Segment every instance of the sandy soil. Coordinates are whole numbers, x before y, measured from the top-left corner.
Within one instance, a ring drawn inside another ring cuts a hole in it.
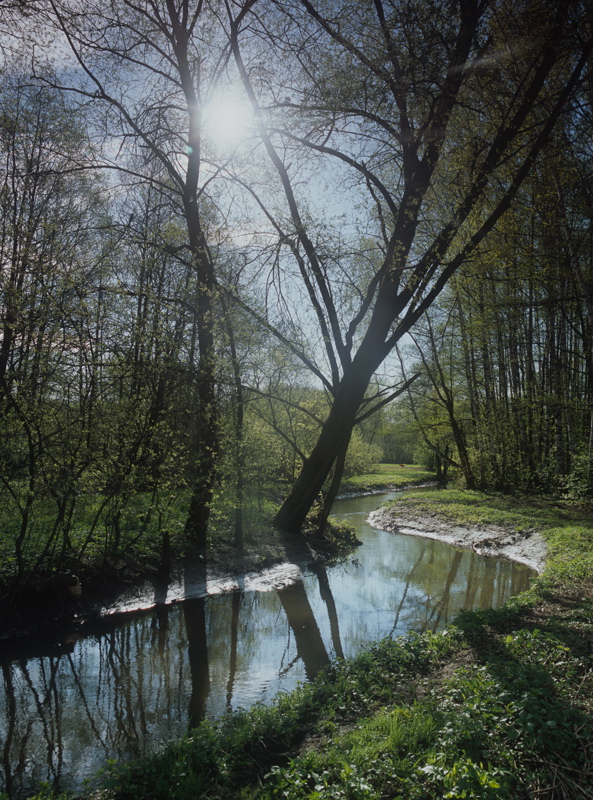
[[[383,507],[371,513],[368,519],[370,525],[381,530],[436,539],[458,547],[471,548],[479,555],[506,558],[525,564],[538,572],[542,572],[545,565],[547,548],[543,537],[536,532],[519,532],[515,530],[493,526],[465,527],[451,523],[436,516],[426,515],[413,516],[408,509],[387,508]]]

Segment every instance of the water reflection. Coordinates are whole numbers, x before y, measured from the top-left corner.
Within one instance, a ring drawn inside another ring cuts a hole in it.
[[[0,789],[16,799],[42,780],[73,792],[109,758],[141,756],[205,718],[271,699],[280,691],[289,691],[299,682],[313,677],[333,659],[352,656],[371,640],[412,630],[435,630],[446,625],[462,608],[496,606],[528,586],[530,571],[521,565],[479,558],[473,552],[455,549],[435,541],[374,531],[364,524],[367,514],[381,502],[376,497],[343,501],[344,514],[358,524],[358,536],[366,543],[351,559],[330,568],[316,567],[291,586],[269,592],[231,592],[166,607],[162,588],[154,598],[159,601],[151,612],[126,620],[105,619],[91,634],[54,643],[45,651],[39,642],[11,658],[0,655],[3,690],[0,695],[0,748],[4,778]],[[188,590],[206,586],[206,564],[200,564],[185,578]]]
[[[329,581],[328,573],[326,567],[320,564],[315,564],[311,566],[311,570],[317,577],[319,584],[319,589],[320,595],[325,604],[328,616],[331,634],[331,640],[335,656],[340,659],[344,659],[344,655],[341,643],[339,625],[339,619],[336,605]]]
[[[302,660],[307,679],[312,680],[325,667],[329,666],[331,662],[326,650],[314,613],[309,602],[304,582],[299,581],[277,591],[278,596],[294,637],[296,648],[296,658]]]
[[[206,706],[210,688],[210,684],[206,627],[206,598],[194,598],[183,603],[183,613],[187,643],[187,650],[191,679],[191,693],[189,703],[188,719],[189,727],[195,727],[206,717]]]
[[[229,713],[233,708],[233,695],[235,679],[237,671],[238,647],[239,617],[243,594],[239,591],[234,591],[231,596],[232,597],[231,608],[230,641],[229,672],[226,695],[226,708]]]

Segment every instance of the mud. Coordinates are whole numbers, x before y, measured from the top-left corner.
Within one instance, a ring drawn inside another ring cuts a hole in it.
[[[494,526],[466,527],[436,517],[410,514],[407,509],[403,513],[395,508],[384,507],[370,513],[368,521],[372,527],[386,531],[435,539],[457,547],[473,549],[478,555],[490,557],[505,558],[524,564],[541,573],[545,566],[547,550],[543,537],[538,532],[520,531]]]

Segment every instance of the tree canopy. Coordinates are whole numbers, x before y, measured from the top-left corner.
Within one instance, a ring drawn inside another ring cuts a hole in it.
[[[238,543],[246,489],[257,496],[259,507],[285,493],[274,523],[295,533],[315,506],[322,527],[344,471],[367,462],[374,443],[369,421],[374,414],[389,426],[390,403],[408,404],[408,423],[439,463],[458,466],[469,485],[508,486],[527,473],[529,486],[550,484],[543,462],[565,477],[574,473],[574,452],[590,476],[592,455],[592,309],[590,227],[591,12],[588,3],[562,0],[351,0],[170,0],[142,2],[36,0],[7,6],[0,127],[2,164],[0,399],[5,456],[0,479],[7,500],[5,527],[19,531],[6,547],[22,574],[41,540],[38,566],[56,557],[99,551],[98,530],[104,530],[103,553],[116,552],[148,528],[170,537],[173,508],[183,505],[183,536],[206,548],[217,496],[230,492]],[[147,512],[136,507],[139,495],[150,497]]]

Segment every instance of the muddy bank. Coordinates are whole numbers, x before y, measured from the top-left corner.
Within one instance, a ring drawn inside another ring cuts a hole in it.
[[[220,544],[205,553],[186,553],[181,557],[172,545],[166,566],[156,558],[121,557],[114,563],[106,563],[98,569],[72,567],[80,584],[80,592],[76,597],[67,591],[39,591],[39,584],[52,582],[52,578],[34,579],[13,597],[0,586],[0,645],[5,646],[7,641],[51,633],[59,636],[65,631],[76,631],[106,617],[145,612],[153,608],[203,596],[239,590],[269,591],[296,582],[309,564],[328,561],[346,554],[361,542],[342,540],[345,531],[339,531],[337,536],[319,537],[310,535],[306,530],[303,537],[287,536],[268,528],[264,534],[249,534],[243,548]],[[413,484],[403,487],[390,484],[379,489],[343,493],[340,498],[379,494],[418,486]]]
[[[268,531],[265,540],[256,537],[243,548],[220,545],[206,552],[189,552],[180,557],[173,554],[165,570],[162,563],[147,561],[136,564],[121,562],[112,568],[80,575],[81,591],[75,596],[58,588],[49,592],[39,592],[36,586],[27,587],[9,602],[0,601],[0,649],[4,651],[23,639],[51,636],[61,641],[65,634],[77,634],[124,615],[133,615],[187,600],[234,591],[276,591],[301,579],[303,573],[311,564],[328,561],[340,556],[332,542],[303,536],[296,537]],[[353,541],[344,550],[344,555],[360,542]]]
[[[368,518],[369,525],[386,531],[435,539],[457,547],[473,549],[478,555],[490,557],[506,558],[524,564],[541,573],[545,565],[547,549],[543,538],[538,532],[518,531],[493,525],[470,527],[465,527],[430,514],[415,514],[406,508],[400,510],[396,507],[383,507],[371,513]]]
[[[101,616],[145,610],[158,606],[234,591],[263,591],[278,590],[298,580],[308,563],[320,557],[302,542],[300,547],[288,548],[278,541],[253,551],[230,547],[221,547],[205,554],[193,555],[177,561],[166,576],[157,574],[151,578],[138,581],[126,591],[97,604],[97,610]]]

